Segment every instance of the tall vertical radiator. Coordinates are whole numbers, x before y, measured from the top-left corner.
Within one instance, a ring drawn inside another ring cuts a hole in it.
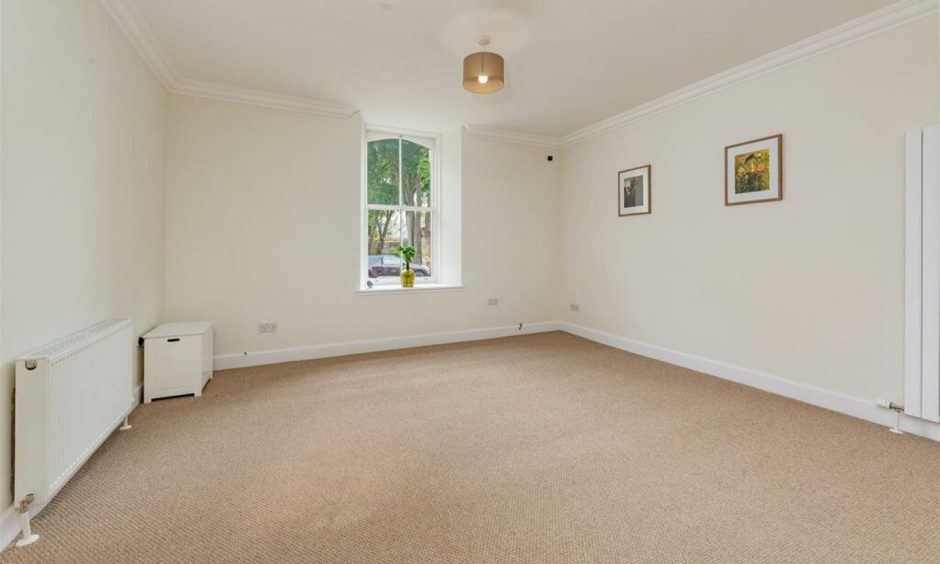
[[[905,386],[905,413],[910,416],[940,423],[940,124],[909,131],[906,137],[906,277]]]
[[[103,322],[23,356],[16,361],[14,435],[14,503],[23,515],[23,543],[30,542],[29,513],[36,513],[49,502],[134,408],[133,387],[133,365],[134,343],[131,319],[116,319]]]

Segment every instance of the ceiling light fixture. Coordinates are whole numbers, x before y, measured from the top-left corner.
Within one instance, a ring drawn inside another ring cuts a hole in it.
[[[466,90],[475,93],[485,94],[497,92],[504,87],[504,60],[502,56],[492,52],[480,51],[466,56],[463,63],[463,85]],[[489,38],[482,38],[479,42],[480,46],[484,48],[490,44]]]

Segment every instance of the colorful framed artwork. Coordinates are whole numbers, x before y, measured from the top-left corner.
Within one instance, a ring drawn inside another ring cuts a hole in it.
[[[782,200],[783,195],[782,170],[782,134],[731,145],[725,148],[725,206]]]
[[[651,164],[621,171],[618,174],[618,192],[619,216],[651,214]]]

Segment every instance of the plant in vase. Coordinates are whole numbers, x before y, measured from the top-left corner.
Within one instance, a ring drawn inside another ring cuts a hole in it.
[[[405,267],[400,273],[401,283],[403,288],[411,288],[414,286],[415,274],[413,270],[411,270],[410,265],[414,258],[417,251],[411,245],[398,245],[400,246],[395,250],[405,263]]]

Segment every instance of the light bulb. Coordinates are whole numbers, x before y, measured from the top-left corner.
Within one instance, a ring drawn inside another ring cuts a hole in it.
[[[481,75],[479,76],[478,77],[478,82],[481,84],[487,84],[489,77],[485,75]]]

